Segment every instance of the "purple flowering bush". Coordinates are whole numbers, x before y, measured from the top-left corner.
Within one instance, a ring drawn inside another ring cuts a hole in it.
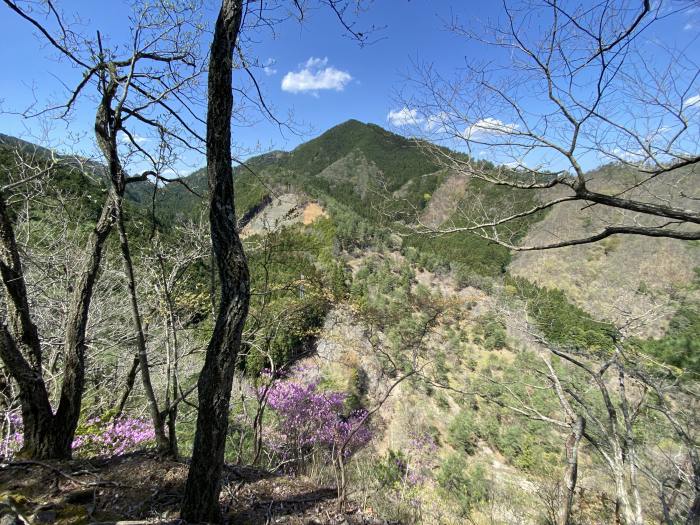
[[[328,456],[339,453],[342,446],[347,442],[344,453],[346,460],[371,440],[372,435],[366,420],[367,411],[360,409],[347,413],[346,407],[347,393],[319,390],[317,382],[302,383],[294,380],[283,380],[275,383],[270,389],[267,395],[267,403],[277,416],[271,431],[266,434],[267,446],[285,460],[289,460],[300,467],[313,452],[320,452]]]
[[[151,422],[145,418],[124,417],[114,420],[94,417],[79,426],[71,447],[83,455],[120,455],[134,450],[154,440],[155,434]]]
[[[132,451],[147,444],[153,440],[155,436],[151,423],[146,418],[122,417],[115,420],[104,418],[95,417],[89,419],[78,427],[72,445],[72,449],[79,454],[85,456],[100,455],[118,455]],[[5,415],[5,430],[0,446],[0,456],[10,461],[23,445],[23,435],[22,420],[20,415],[14,413]]]
[[[409,442],[405,450],[389,450],[385,459],[377,464],[376,471],[377,478],[383,487],[399,488],[403,490],[415,487],[419,487],[430,480],[438,448],[437,444],[432,436],[426,432],[411,433]]]
[[[16,412],[6,412],[2,418],[2,439],[0,442],[0,457],[7,458],[11,458],[21,448],[23,443],[22,426],[22,417]]]

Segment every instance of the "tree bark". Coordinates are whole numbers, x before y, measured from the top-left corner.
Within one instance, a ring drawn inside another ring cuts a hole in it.
[[[98,278],[106,243],[114,223],[114,193],[110,190],[98,221],[88,240],[86,251],[87,255],[82,273],[70,301],[66,327],[66,338],[64,346],[65,356],[64,374],[58,408],[55,417],[65,438],[66,456],[70,456],[70,448],[80,416],[85,372],[86,337],[89,310],[95,285]]]
[[[569,525],[571,519],[571,515],[577,482],[578,460],[578,453],[579,447],[585,428],[585,419],[579,415],[571,434],[567,440],[566,446],[567,466],[565,477],[565,488],[566,492],[559,518],[559,525]]]
[[[33,459],[60,459],[70,457],[72,442],[80,413],[80,406],[84,383],[84,338],[88,310],[94,282],[99,265],[103,243],[91,242],[91,261],[95,266],[93,272],[90,264],[75,291],[84,310],[77,307],[75,301],[71,304],[73,313],[79,311],[78,320],[85,321],[82,325],[70,322],[77,316],[69,317],[67,329],[67,341],[81,343],[73,344],[67,353],[64,377],[58,411],[53,412],[42,373],[42,350],[37,329],[32,319],[26,289],[26,284],[12,225],[4,199],[0,193],[0,272],[9,297],[8,306],[11,328],[7,328],[4,311],[2,315],[2,328],[0,356],[19,386],[22,410],[24,443],[19,455]],[[98,225],[103,224],[109,208],[107,203]],[[90,241],[96,241],[94,233]]]
[[[133,388],[140,363],[138,353],[134,358],[126,378],[125,387],[124,391],[116,407],[114,418],[116,419],[120,417],[123,412],[124,408]]]
[[[242,20],[243,0],[223,0],[215,27],[209,62],[207,130],[207,169],[209,188],[210,222],[212,245],[220,280],[220,298],[215,327],[208,346],[204,365],[198,381],[199,409],[191,464],[180,517],[191,522],[218,522],[222,519],[219,504],[220,483],[223,466],[231,390],[236,361],[240,349],[242,332],[249,305],[249,277],[247,263],[238,234],[235,210],[231,152],[232,80],[232,59]]]
[[[179,348],[175,312],[175,307],[172,297],[171,288],[167,277],[162,253],[158,251],[157,255],[161,284],[159,291],[167,309],[166,332],[166,345],[167,359],[165,403],[164,411],[167,415],[168,439],[170,443],[170,453],[175,459],[179,455],[178,450],[176,426],[178,407],[175,401],[178,397],[179,385]]]
[[[124,267],[127,278],[127,284],[138,352],[141,377],[155,434],[157,450],[159,454],[167,455],[172,454],[169,441],[164,431],[164,422],[159,409],[152,383],[148,361],[148,356],[142,320],[139,309],[135,277],[123,216],[122,204],[120,200],[117,208],[120,245]]]

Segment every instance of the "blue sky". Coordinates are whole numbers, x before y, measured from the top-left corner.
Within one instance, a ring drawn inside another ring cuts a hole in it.
[[[323,8],[310,11],[302,25],[292,20],[277,26],[274,37],[269,31],[261,32],[252,48],[259,61],[270,65],[259,76],[267,101],[282,117],[291,111],[307,134],[280,133],[277,127],[264,123],[238,128],[235,133],[235,141],[249,152],[273,149],[288,149],[337,124],[351,118],[392,128],[387,115],[392,111],[400,117],[401,104],[397,96],[406,86],[405,80],[415,60],[432,62],[437,71],[449,72],[464,65],[466,58],[490,59],[488,50],[466,41],[445,30],[445,23],[454,15],[478,28],[479,21],[498,17],[501,13],[500,2],[461,0],[375,0],[358,19],[357,28],[362,29],[371,25],[382,28],[374,34],[376,41],[362,48],[345,36],[334,14]],[[40,42],[29,25],[4,6],[0,6],[0,46],[4,73],[0,79],[0,96],[4,112],[24,109],[35,97],[40,105],[51,99],[60,101],[65,92],[61,82],[69,84],[79,77],[79,71],[50,59],[55,53]],[[110,2],[63,0],[60,4],[65,13],[77,12],[90,31],[99,30],[116,41],[125,37],[129,11],[129,3],[117,0]],[[662,21],[656,29],[658,37],[683,45],[695,39],[700,29],[700,11]],[[58,125],[52,131],[55,140],[69,132],[84,134],[83,143],[89,141],[95,101],[85,96],[69,127]],[[1,116],[0,132],[21,136],[41,134],[41,123],[6,113]],[[209,0],[204,17],[213,21],[216,2]],[[191,167],[201,163],[200,157],[191,154],[187,159]],[[700,58],[697,50],[694,58]]]

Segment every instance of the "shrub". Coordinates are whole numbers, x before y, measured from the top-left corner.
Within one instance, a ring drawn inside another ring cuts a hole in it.
[[[507,336],[505,322],[490,314],[482,317],[476,327],[475,334],[482,343],[483,347],[488,350],[499,350],[507,346]]]
[[[489,481],[486,477],[484,468],[479,463],[470,470],[464,458],[458,454],[452,454],[441,464],[437,479],[439,485],[448,497],[457,503],[461,516],[468,516],[475,505],[488,500],[490,496]]]
[[[72,445],[72,449],[81,455],[92,456],[120,455],[137,449],[153,441],[155,435],[151,422],[144,418],[122,417],[117,419],[94,417],[85,421],[78,426]],[[22,420],[19,415],[14,414],[10,417],[12,430],[2,442],[0,446],[0,453],[9,460],[21,449],[23,443],[23,429]]]
[[[462,410],[452,421],[448,429],[449,441],[451,445],[457,449],[466,453],[472,456],[476,451],[478,440],[478,436],[473,416],[470,410]]]
[[[266,436],[268,446],[284,459],[288,459],[300,466],[311,453],[317,451],[327,455],[336,451],[349,439],[344,457],[348,458],[371,440],[372,435],[365,421],[366,411],[362,409],[352,411],[348,414],[346,408],[347,394],[340,392],[325,392],[319,391],[317,382],[303,383],[291,380],[283,380],[274,384],[268,394],[268,405],[278,416],[277,424]]]

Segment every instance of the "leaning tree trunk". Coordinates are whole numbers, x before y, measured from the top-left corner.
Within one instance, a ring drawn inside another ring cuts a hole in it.
[[[142,382],[155,434],[157,450],[159,454],[175,456],[164,430],[164,420],[159,408],[151,380],[146,343],[141,315],[139,309],[133,265],[126,231],[124,223],[122,202],[119,201],[117,207],[119,237],[123,263],[126,275],[133,323],[135,332]]]
[[[567,440],[566,446],[567,466],[564,480],[566,493],[565,493],[562,507],[559,516],[559,525],[568,525],[570,524],[578,472],[578,453],[580,444],[585,428],[585,419],[579,415],[571,434]]]
[[[53,415],[48,395],[42,374],[42,365],[41,346],[37,328],[32,318],[26,288],[26,284],[13,226],[3,193],[0,190],[0,272],[6,293],[5,303],[0,311],[0,357],[18,386],[24,425],[24,444],[21,452],[25,457],[35,458],[66,457],[60,446],[53,437]]]
[[[117,208],[119,196],[124,190],[123,185],[111,184],[100,217],[88,240],[83,270],[73,292],[67,317],[65,343],[65,370],[58,408],[54,417],[54,432],[58,434],[69,457],[71,452],[71,445],[80,416],[85,377],[85,357],[87,349],[86,337],[90,307],[94,290],[99,274],[107,241],[117,218]],[[116,153],[116,143],[113,138],[114,132],[113,113],[111,109],[117,86],[115,82],[109,82],[105,87],[95,118],[95,131],[96,139],[106,161],[109,175],[112,181],[123,175]]]
[[[70,456],[71,446],[80,416],[85,377],[85,357],[87,349],[86,336],[89,310],[95,285],[98,279],[106,243],[113,226],[115,217],[114,200],[115,194],[110,190],[100,216],[89,238],[86,251],[87,255],[81,275],[74,287],[73,295],[69,304],[64,347],[65,353],[65,366],[58,408],[54,418],[57,431],[63,441],[65,455]]]
[[[246,259],[238,234],[234,203],[231,150],[232,82],[232,57],[241,25],[243,0],[223,0],[216,23],[210,55],[208,85],[207,144],[207,170],[209,186],[210,221],[212,245],[220,281],[220,299],[215,327],[208,346],[204,365],[198,380],[199,407],[192,459],[185,491],[181,517],[189,522],[220,522],[221,514],[218,502],[228,421],[230,396],[236,361],[240,349],[242,332],[249,305],[249,277]]]
[[[4,200],[0,194],[0,237],[1,253],[0,268],[9,300],[8,306],[12,326],[11,330],[3,325],[3,360],[19,387],[23,418],[24,445],[20,455],[33,459],[57,459],[70,457],[73,438],[79,419],[84,382],[85,338],[90,303],[101,262],[105,243],[113,223],[113,196],[110,191],[99,219],[90,237],[87,247],[88,258],[71,300],[66,327],[65,360],[64,373],[58,409],[53,413],[42,374],[41,363],[41,348],[37,330],[30,316],[24,276],[14,236],[14,231]]]

